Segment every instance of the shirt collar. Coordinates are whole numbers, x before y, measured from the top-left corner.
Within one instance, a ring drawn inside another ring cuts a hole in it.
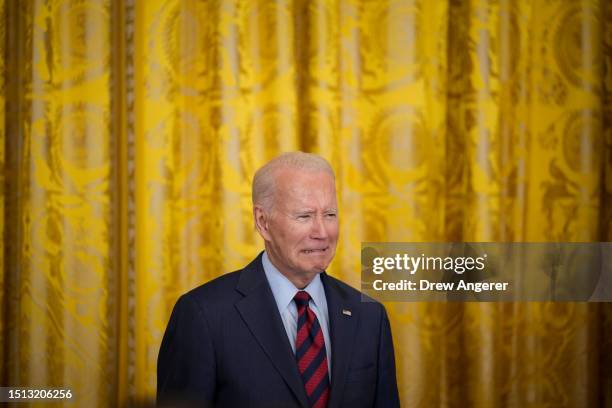
[[[265,250],[262,257],[262,262],[265,274],[270,286],[279,310],[284,310],[289,306],[295,295],[300,289],[296,288],[294,284],[275,267],[271,262]],[[313,280],[303,289],[311,296],[312,300],[317,307],[321,307],[325,298],[324,288],[319,274],[317,274]]]

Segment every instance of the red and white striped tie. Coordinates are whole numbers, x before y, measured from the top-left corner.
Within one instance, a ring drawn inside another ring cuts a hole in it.
[[[326,407],[329,397],[330,384],[328,373],[328,365],[323,334],[318,320],[316,316],[309,306],[310,295],[304,291],[300,291],[295,295],[294,300],[297,306],[298,316],[296,343],[296,357],[299,371],[301,375],[309,401],[310,407],[322,408]]]

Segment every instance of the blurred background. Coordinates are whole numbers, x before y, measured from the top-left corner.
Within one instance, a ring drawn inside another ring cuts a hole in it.
[[[280,152],[299,149],[324,155],[336,170],[341,229],[338,253],[328,272],[359,288],[361,241],[453,242],[468,241],[511,242],[612,241],[612,4],[606,0],[146,0],[0,0],[0,123],[2,266],[0,273],[0,385],[71,387],[77,400],[64,406],[109,407],[142,404],[155,398],[157,352],[173,304],[182,292],[246,264],[264,247],[253,226],[250,197],[251,179],[256,168]],[[387,303],[394,339],[402,407],[612,407],[612,304],[557,303]]]

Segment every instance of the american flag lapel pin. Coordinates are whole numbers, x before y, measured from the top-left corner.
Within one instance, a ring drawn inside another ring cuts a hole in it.
[[[352,312],[351,311],[347,309],[343,309],[342,311],[342,315],[343,314],[347,316],[352,316]]]

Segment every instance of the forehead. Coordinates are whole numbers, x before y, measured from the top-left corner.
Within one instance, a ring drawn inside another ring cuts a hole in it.
[[[322,204],[328,205],[332,203],[322,203],[322,201],[333,201],[335,204],[335,184],[333,176],[327,172],[322,170],[306,170],[300,169],[287,168],[279,170],[275,179],[276,187],[276,193],[275,201],[278,203],[287,203],[309,201],[316,201]]]

